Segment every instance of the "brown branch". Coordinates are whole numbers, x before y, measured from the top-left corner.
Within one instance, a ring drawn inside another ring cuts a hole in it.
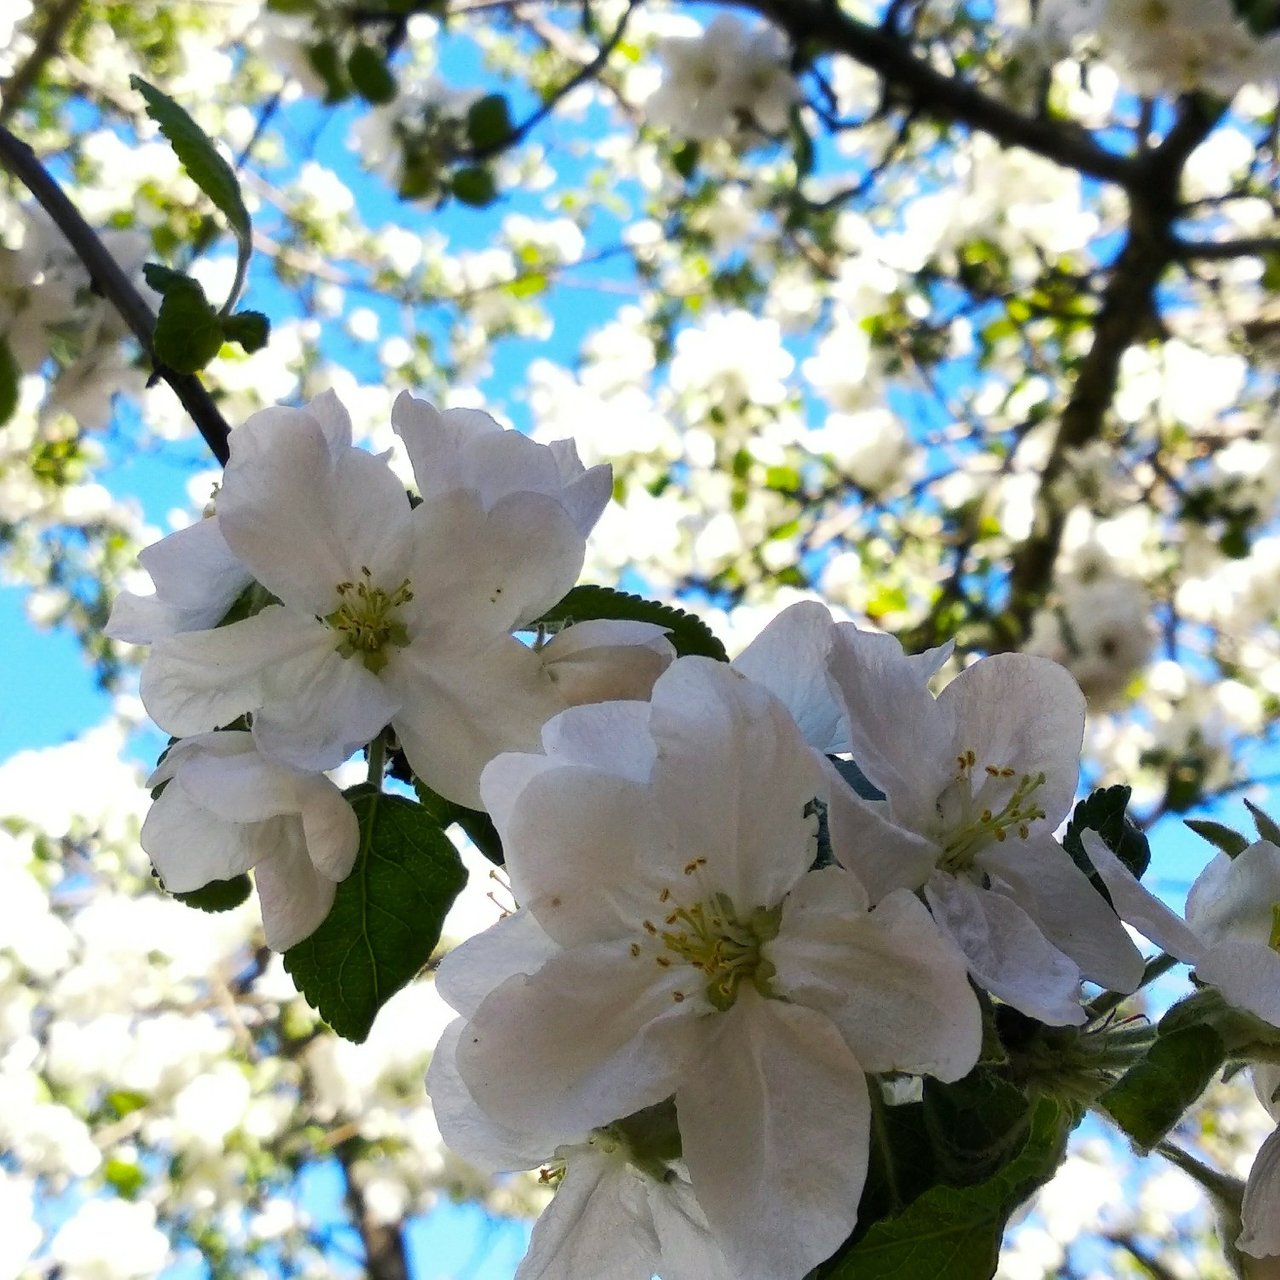
[[[194,375],[177,373],[156,361],[152,342],[156,319],[147,303],[30,147],[0,126],[0,165],[23,183],[61,231],[89,273],[95,288],[114,306],[142,346],[157,375],[170,385],[218,461],[225,464],[229,455],[229,427],[206,388]]]
[[[1128,235],[1103,292],[1090,349],[1082,361],[1049,456],[1042,470],[1036,528],[1014,554],[1010,575],[1008,607],[1002,619],[1004,634],[994,638],[993,647],[1017,647],[1028,633],[1031,617],[1042,601],[1051,577],[1069,511],[1053,495],[1054,482],[1064,473],[1070,454],[1099,436],[1117,389],[1122,357],[1156,315],[1155,289],[1167,268],[1178,256],[1179,247],[1171,228],[1178,211],[1178,191],[1182,169],[1189,155],[1211,130],[1221,112],[1209,110],[1200,99],[1184,99],[1175,125],[1158,147],[1139,156],[1139,179],[1131,187]]]
[[[1175,242],[1178,259],[1183,260],[1226,260],[1248,256],[1257,256],[1280,253],[1280,236],[1259,236],[1238,238],[1221,241],[1200,241],[1180,239]]]
[[[1139,159],[1114,153],[1098,145],[1085,130],[1074,124],[1026,116],[969,83],[938,70],[916,55],[902,38],[879,27],[860,22],[827,0],[740,0],[788,34],[796,44],[814,43],[824,49],[846,54],[884,77],[889,98],[945,122],[960,124],[989,134],[1004,146],[1018,146],[1090,176],[1131,189],[1141,178]]]
[[[49,10],[31,53],[0,87],[0,125],[7,124],[37,80],[45,65],[56,52],[60,41],[84,0],[58,0]]]
[[[406,1243],[399,1225],[381,1222],[371,1212],[363,1192],[354,1175],[354,1168],[358,1139],[352,1138],[334,1145],[333,1151],[342,1169],[345,1187],[345,1199],[361,1238],[365,1254],[365,1274],[368,1280],[411,1280]]]

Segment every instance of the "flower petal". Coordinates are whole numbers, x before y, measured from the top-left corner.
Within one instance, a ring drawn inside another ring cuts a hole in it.
[[[406,649],[397,651],[382,675],[402,703],[393,724],[412,769],[427,785],[448,799],[474,809],[482,804],[478,782],[485,766],[502,752],[536,750],[542,725],[562,707],[536,653],[505,632],[489,639],[474,635],[467,644],[462,636],[427,631]]]
[[[922,887],[936,867],[939,851],[932,842],[896,824],[885,802],[861,800],[841,778],[832,778],[828,797],[828,822],[833,854],[840,863],[859,878],[874,903],[898,888],[917,889]]]
[[[651,709],[648,702],[619,701],[572,708],[556,716],[545,725],[542,732],[543,746],[548,755],[560,762],[581,764],[605,769],[612,774],[642,782],[650,781],[657,751],[649,731]]]
[[[1127,993],[1136,989],[1142,978],[1145,963],[1117,915],[1054,838],[1045,831],[1033,830],[1026,840],[1007,840],[983,850],[975,860],[981,869],[1003,881],[1009,895],[1032,918],[1046,938],[1078,965],[1084,977],[1113,991]]]
[[[560,948],[552,941],[527,909],[520,909],[463,942],[445,955],[439,966],[436,978],[437,991],[449,1005],[465,1017],[473,1015],[488,994],[514,975],[534,973],[560,952]],[[562,1132],[556,1142],[565,1140]]]
[[[152,805],[141,828],[140,843],[150,858],[166,890],[172,893],[190,892],[216,880],[229,879],[252,868],[263,853],[248,825],[217,819],[195,804],[183,790],[171,783]]]
[[[553,1139],[531,1134],[522,1134],[497,1124],[479,1109],[459,1075],[456,1062],[457,1046],[466,1026],[464,1018],[457,1018],[446,1027],[433,1051],[426,1078],[426,1088],[441,1137],[453,1152],[486,1172],[508,1172],[534,1168],[551,1155],[558,1143]]]
[[[1045,781],[1034,793],[1035,802],[1045,810],[1045,829],[1053,831],[1071,807],[1077,785],[1086,703],[1077,683],[1066,669],[1049,659],[1018,653],[1006,653],[984,658],[965,670],[941,692],[937,701],[954,718],[954,753],[973,749],[979,765],[1013,768],[1018,775],[1045,773]]]
[[[358,580],[362,566],[371,572],[376,585],[394,590],[407,574],[409,503],[401,483],[383,460],[351,446],[334,449],[321,424],[306,411],[268,410],[253,416],[232,435],[232,454],[218,502],[219,521],[229,546],[261,583],[287,604],[322,617],[338,606],[337,584]]]
[[[835,623],[827,607],[814,601],[801,601],[781,611],[732,662],[733,667],[780,699],[797,723],[807,743],[827,755],[848,751],[848,732],[840,706],[827,675],[827,659],[833,640]]]
[[[666,909],[658,896],[663,883],[653,872],[673,864],[680,857],[649,787],[582,766],[567,765],[534,777],[524,788],[500,831],[515,899],[531,910],[549,935],[563,946],[632,937],[640,920],[651,913],[656,920]]]
[[[661,1259],[660,1272],[664,1280],[736,1280],[718,1243],[710,1232],[705,1216],[689,1184],[670,1174],[663,1184],[649,1178],[644,1184],[660,1246]]]
[[[517,1270],[515,1280],[564,1280],[568,1276],[594,1280],[649,1280],[661,1266],[659,1242],[645,1205],[640,1177],[621,1158],[604,1154],[589,1147],[577,1147],[566,1159],[565,1175],[553,1199],[534,1225],[528,1252]]]
[[[1196,965],[1205,952],[1205,944],[1181,918],[1146,889],[1119,860],[1095,831],[1086,829],[1081,832],[1083,845],[1092,864],[1107,888],[1119,917],[1168,953],[1189,964]]]
[[[827,666],[848,724],[852,756],[867,778],[888,797],[894,812],[914,829],[922,829],[934,818],[933,802],[954,773],[953,726],[950,710],[932,696],[918,666],[904,654],[898,641],[890,636],[861,631],[850,624],[836,626]]]
[[[1193,883],[1187,899],[1186,920],[1204,942],[1215,942],[1229,937],[1244,938],[1266,945],[1269,941],[1273,924],[1273,904],[1280,899],[1280,848],[1266,841],[1257,841],[1233,859],[1222,853],[1213,858]]]
[[[691,1050],[691,1020],[672,996],[678,980],[653,964],[651,957],[632,957],[625,944],[595,944],[559,954],[532,975],[512,977],[487,996],[473,1016],[459,1046],[458,1063],[461,1076],[482,1109],[500,1123],[513,1127],[574,1133],[604,1125],[671,1096]]]
[[[825,790],[820,757],[807,746],[783,705],[773,695],[724,664],[705,658],[685,657],[673,664],[656,683],[652,701],[651,732],[658,751],[653,773],[654,801],[682,842],[666,871],[678,876],[685,862],[695,856],[707,859],[706,877],[742,910],[777,904],[812,862],[813,823],[805,808]]]
[[[270,856],[262,859],[255,868],[255,881],[259,897],[267,946],[278,952],[283,952],[305,939],[322,924],[332,907],[337,887],[334,881],[320,874],[312,864],[304,846],[300,826],[281,827],[291,838],[280,838]]]
[[[699,1064],[681,1082],[676,1101],[685,1159],[698,1200],[738,1280],[774,1280],[803,1277],[846,1239],[854,1224],[868,1162],[870,1104],[864,1072],[832,1023],[819,1012],[759,996],[747,988],[732,1008],[703,1022]]]
[[[332,634],[313,618],[301,616],[275,605],[250,618],[223,628],[185,633],[161,640],[152,651],[142,669],[140,693],[149,715],[165,732],[181,737],[213,730],[263,706],[266,675],[275,665],[314,660],[315,655],[333,651]]]
[[[328,879],[339,883],[350,874],[358,854],[360,841],[359,824],[355,812],[338,787],[324,775],[303,775],[295,783],[307,852],[315,868]]]
[[[576,624],[559,632],[537,652],[564,705],[573,706],[610,701],[648,699],[657,678],[675,658],[675,650],[666,636],[666,629],[650,623],[596,618]]]
[[[547,447],[555,460],[561,485],[558,496],[574,524],[584,538],[588,537],[612,497],[613,483],[612,467],[608,464],[598,464],[586,469],[578,454],[576,444],[572,439],[561,439],[548,442]]]
[[[931,877],[925,887],[926,898],[936,923],[951,937],[966,957],[970,973],[978,984],[1021,1011],[1050,1025],[1080,1025],[1087,1019],[1079,1002],[1080,972],[1076,964],[1051,944],[1018,904],[1002,894],[978,888],[968,882],[940,872]]]
[[[966,960],[952,941],[941,933],[922,903],[908,890],[897,890],[868,915],[865,896],[847,871],[829,868],[807,874],[786,901],[779,936],[765,948],[765,955],[776,967],[775,987],[788,1001],[820,1010],[833,1021],[865,1071],[927,1073],[949,1081],[965,1075],[976,1062],[981,1046],[981,1014],[968,980]]]
[[[1280,955],[1267,946],[1251,942],[1227,939],[1210,945],[1207,951],[1196,966],[1196,974],[1200,979],[1217,987],[1228,1002],[1280,1028]]]
[[[1243,1230],[1235,1243],[1240,1250],[1254,1257],[1273,1257],[1280,1254],[1280,1129],[1276,1129],[1263,1143],[1256,1156],[1245,1187],[1242,1208]]]

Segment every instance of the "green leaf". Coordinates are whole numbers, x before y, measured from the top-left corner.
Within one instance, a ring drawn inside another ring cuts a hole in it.
[[[505,95],[494,93],[486,96],[473,103],[467,113],[466,130],[472,149],[477,152],[488,153],[499,149],[510,137],[513,131],[508,102]]]
[[[361,98],[373,105],[385,105],[395,98],[397,91],[397,81],[387,65],[385,53],[371,45],[359,44],[351,53],[347,62],[347,72],[353,86]]]
[[[1135,877],[1141,878],[1150,863],[1150,849],[1145,833],[1127,816],[1126,809],[1132,789],[1124,784],[1096,790],[1087,798],[1077,804],[1063,838],[1063,846],[1080,868],[1089,876],[1095,888],[1110,904],[1110,897],[1088,858],[1081,841],[1080,830],[1090,829],[1099,833],[1106,844]]]
[[[247,900],[251,891],[249,875],[241,874],[229,879],[212,881],[198,889],[188,892],[171,894],[175,899],[188,906],[210,913],[219,913],[234,909]]]
[[[15,412],[19,401],[21,373],[6,338],[0,335],[0,424],[7,422]]]
[[[1280,846],[1280,826],[1262,810],[1246,798],[1244,802],[1253,819],[1260,839]]]
[[[1245,836],[1231,828],[1211,820],[1185,819],[1184,824],[1196,834],[1232,859],[1249,847],[1250,842]]]
[[[580,584],[530,626],[544,625],[549,626],[600,618],[633,620],[654,623],[670,629],[669,637],[679,656],[700,655],[723,661],[729,660],[723,644],[700,618],[674,607],[602,586]]]
[[[966,1187],[934,1185],[899,1214],[879,1220],[851,1248],[817,1272],[825,1280],[913,1280],[937,1277],[972,1280],[993,1275],[1008,1218],[1029,1195],[1052,1176],[1064,1156],[1066,1139],[1077,1117],[1046,1097],[1036,1105],[1026,1139],[1015,1156],[988,1179]]]
[[[113,1158],[107,1161],[103,1171],[104,1180],[124,1199],[133,1201],[148,1182],[148,1177],[135,1162]]]
[[[145,99],[148,114],[159,126],[189,176],[225,217],[238,242],[236,281],[223,309],[229,311],[234,302],[246,270],[252,247],[251,222],[234,169],[217,151],[209,138],[187,112],[172,99],[137,75],[131,75],[130,84]]]
[[[319,929],[284,954],[284,964],[302,994],[338,1034],[357,1043],[365,1040],[381,1006],[423,968],[436,945],[445,916],[468,877],[456,851],[439,824],[421,804],[363,786],[347,793],[360,822],[361,845],[353,873],[339,885],[332,910]]]
[[[457,200],[465,204],[474,207],[484,207],[492,203],[496,196],[496,184],[491,171],[482,165],[461,167],[450,176],[450,189]]]
[[[270,330],[270,322],[264,313],[252,310],[243,310],[222,320],[222,329],[225,340],[238,343],[246,353],[251,354],[265,347],[268,341]]]
[[[190,279],[185,273],[167,267],[159,263],[147,262],[143,266],[143,273],[147,284],[155,291],[163,296],[168,292],[170,288]]]
[[[153,338],[153,349],[157,362],[181,373],[194,373],[203,368],[217,355],[224,341],[222,320],[196,281],[187,278],[170,283],[161,305]]]
[[[500,837],[488,813],[468,808],[446,799],[426,786],[420,779],[413,777],[412,781],[415,792],[422,804],[443,829],[456,823],[485,857],[498,866],[505,866],[505,856]]]
[[[333,105],[343,101],[351,95],[351,88],[343,62],[336,46],[332,41],[324,40],[310,47],[307,52],[308,60],[312,68],[324,83],[326,90],[324,101],[326,105]]]
[[[1146,1054],[1100,1097],[1099,1102],[1138,1147],[1148,1151],[1162,1139],[1203,1092],[1223,1064],[1226,1052],[1223,1040],[1213,1027],[1202,1023],[1179,1026],[1165,1034],[1163,1030]]]

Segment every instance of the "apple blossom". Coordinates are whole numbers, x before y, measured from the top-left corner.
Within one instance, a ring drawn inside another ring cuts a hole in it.
[[[219,506],[220,528],[234,554],[279,602],[236,624],[159,639],[142,673],[142,700],[159,726],[176,735],[202,733],[249,713],[255,739],[265,753],[297,768],[319,770],[335,767],[391,724],[416,774],[449,799],[476,806],[479,770],[498,750],[535,743],[538,727],[566,704],[540,656],[510,633],[532,621],[572,586],[583,561],[585,535],[608,497],[608,468],[583,469],[570,445],[551,449],[504,430],[478,411],[439,412],[404,395],[397,401],[392,423],[405,442],[423,497],[414,507],[386,462],[352,446],[350,421],[336,398],[326,395],[302,410],[279,408],[257,413],[235,432]]]
[[[1243,1230],[1236,1242],[1238,1248],[1253,1257],[1273,1257],[1280,1254],[1280,1127],[1263,1142],[1254,1160],[1245,1188],[1242,1210]],[[1280,1121],[1280,1067],[1268,1064],[1255,1066],[1252,1073],[1255,1092],[1261,1104],[1275,1120]]]
[[[142,825],[141,842],[166,888],[173,893],[191,892],[215,880],[228,879],[252,869],[255,873],[267,944],[277,951],[286,950],[313,932],[330,912],[338,884],[352,871],[360,843],[356,815],[335,784],[321,774],[307,774],[264,757],[247,731],[225,731],[197,735],[174,743],[147,782],[150,787],[164,786]]]
[[[921,890],[937,922],[963,950],[975,981],[1023,1012],[1052,1024],[1080,1024],[1086,1019],[1078,1000],[1081,976],[1119,991],[1132,991],[1141,979],[1143,961],[1118,919],[1052,835],[1075,798],[1085,701],[1071,676],[1054,662],[1022,654],[1004,654],[981,660],[961,673],[936,699],[895,639],[843,626],[834,632],[827,667],[847,717],[853,760],[884,799],[866,800],[844,785],[831,789],[830,825],[834,856],[861,878],[874,902],[896,889]]]
[[[542,754],[503,754],[482,775],[481,793],[503,839],[514,896],[524,905],[481,946],[445,957],[441,988],[452,1003],[475,1005],[458,1037],[457,1070],[478,1106],[494,1123],[520,1131],[579,1133],[604,1128],[674,1095],[684,1158],[694,1194],[734,1273],[752,1280],[802,1276],[849,1235],[867,1166],[870,1112],[866,1072],[905,1071],[958,1079],[977,1061],[981,1022],[960,955],[910,892],[890,895],[873,911],[859,881],[838,866],[816,872],[813,803],[826,793],[825,767],[776,698],[724,664],[684,657],[658,677],[651,703],[619,702],[570,709],[544,726]],[[530,915],[553,946],[548,957],[530,949]]]

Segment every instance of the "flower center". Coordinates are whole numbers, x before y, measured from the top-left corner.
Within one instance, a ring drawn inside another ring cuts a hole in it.
[[[761,953],[763,945],[778,936],[783,906],[770,908],[758,907],[747,913],[739,913],[729,895],[716,891],[703,899],[667,910],[660,926],[647,919],[642,922],[646,933],[660,948],[654,960],[665,969],[678,962],[691,966],[703,976],[702,992],[714,1009],[722,1012],[732,1008],[744,983],[751,983],[762,995],[771,996],[769,985],[777,970]],[[691,861],[685,868],[686,875],[695,875],[705,862],[702,858]],[[671,889],[664,888],[659,896],[665,910],[672,902]],[[638,957],[644,949],[636,942],[631,948],[632,955]],[[674,1000],[682,1002],[688,993],[675,991]]]
[[[1280,953],[1280,902],[1273,902],[1271,906],[1272,920],[1268,943],[1269,949]]]
[[[1044,773],[1018,775],[1012,767],[986,764],[979,769],[976,753],[970,749],[957,756],[957,776],[943,791],[937,802],[940,831],[937,839],[943,850],[938,866],[943,870],[961,874],[971,867],[977,854],[994,843],[1003,843],[1012,833],[1024,841],[1029,837],[1031,823],[1046,816],[1045,812],[1032,798],[1047,779]]]
[[[408,578],[392,592],[372,584],[370,570],[362,565],[360,581],[338,583],[337,590],[341,603],[337,609],[323,619],[340,637],[336,651],[344,658],[357,657],[370,672],[377,675],[389,662],[388,647],[406,647],[410,642],[406,627],[398,618],[396,609],[414,599]]]

